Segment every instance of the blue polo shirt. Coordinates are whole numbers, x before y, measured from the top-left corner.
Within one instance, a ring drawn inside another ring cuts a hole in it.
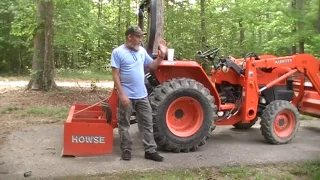
[[[120,75],[120,82],[124,91],[128,97],[128,98],[133,99],[138,99],[143,98],[147,96],[147,90],[145,86],[145,66],[152,63],[153,59],[149,56],[144,48],[140,47],[139,51],[134,51],[129,49],[123,44],[116,48],[112,51],[111,60],[111,67],[119,69]]]

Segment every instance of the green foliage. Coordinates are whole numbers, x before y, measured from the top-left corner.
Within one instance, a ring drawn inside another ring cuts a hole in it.
[[[221,48],[222,55],[230,55],[236,57],[240,57],[249,52],[254,52],[258,54],[270,53],[280,56],[292,54],[292,46],[296,45],[298,50],[298,41],[304,42],[304,51],[320,58],[320,34],[317,30],[318,16],[318,0],[305,1],[302,9],[292,7],[290,0],[249,0],[245,1],[211,0],[205,0],[205,29],[201,28],[201,9],[200,0],[193,3],[186,1],[165,1],[165,22],[164,29],[165,39],[169,42],[169,46],[176,49],[175,54],[178,59],[195,59],[196,51],[203,49],[203,45]],[[90,0],[56,0],[54,6],[54,53],[55,65],[57,69],[92,70],[103,72],[109,67],[111,51],[124,41],[124,31],[129,24],[137,24],[137,18],[136,11],[138,7],[137,1],[131,0],[96,1]],[[36,7],[33,0],[0,1],[0,53],[0,73],[30,74],[33,52],[33,38],[36,28]],[[206,43],[202,44],[201,37],[205,35]],[[240,37],[241,31],[245,34],[241,41]]]

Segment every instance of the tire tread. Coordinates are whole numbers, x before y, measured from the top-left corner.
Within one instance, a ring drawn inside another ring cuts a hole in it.
[[[214,97],[210,95],[210,91],[202,84],[192,79],[186,78],[173,78],[156,87],[150,95],[150,101],[153,112],[154,130],[154,135],[156,143],[164,149],[168,151],[177,152],[183,152],[196,151],[199,147],[204,145],[209,136],[211,132],[210,128],[214,123],[214,122],[218,117],[216,113],[217,111],[217,106],[215,105],[215,101]],[[157,125],[158,113],[158,107],[162,105],[163,102],[167,100],[168,95],[181,89],[192,89],[197,91],[201,93],[207,100],[210,104],[212,113],[212,121],[209,123],[205,125],[210,127],[206,128],[209,129],[201,139],[195,142],[190,143],[186,144],[179,144],[170,140],[167,136],[165,136],[161,129],[159,129]]]

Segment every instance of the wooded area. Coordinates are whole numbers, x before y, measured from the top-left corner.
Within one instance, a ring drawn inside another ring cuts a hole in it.
[[[137,10],[141,0],[38,0],[14,0],[0,2],[0,73],[13,75],[32,74],[35,81],[44,81],[45,88],[49,88],[54,84],[52,71],[66,71],[83,69],[97,71],[110,71],[109,66],[110,56],[112,49],[124,42],[124,31],[129,24],[138,24]],[[235,57],[240,57],[249,52],[254,52],[258,54],[269,53],[277,55],[289,55],[295,53],[309,53],[320,58],[320,0],[236,0],[232,1],[224,0],[187,0],[183,1],[165,0],[164,5],[164,37],[171,47],[175,48],[175,57],[180,58],[192,59],[196,58],[196,51],[203,49],[207,45],[211,47],[219,47],[224,55],[231,55]],[[34,89],[38,84],[30,81]]]

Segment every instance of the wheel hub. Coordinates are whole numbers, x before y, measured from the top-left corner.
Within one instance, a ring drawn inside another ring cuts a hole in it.
[[[283,129],[287,128],[288,124],[290,120],[286,117],[280,117],[278,123],[279,129]]]
[[[203,122],[204,112],[203,112],[201,104],[195,99],[191,97],[180,97],[173,101],[169,106],[167,110],[166,117],[166,122],[169,129],[173,134],[179,137],[188,137],[194,135],[200,128]]]
[[[279,126],[284,126],[285,122],[285,120],[283,118],[279,120]]]
[[[286,110],[281,112],[276,116],[274,123],[274,131],[277,136],[282,138],[286,138],[286,137],[290,136],[294,129],[295,125],[295,119],[293,113],[290,111]]]
[[[184,113],[182,109],[177,109],[175,112],[175,116],[177,119],[181,119],[184,115]]]

